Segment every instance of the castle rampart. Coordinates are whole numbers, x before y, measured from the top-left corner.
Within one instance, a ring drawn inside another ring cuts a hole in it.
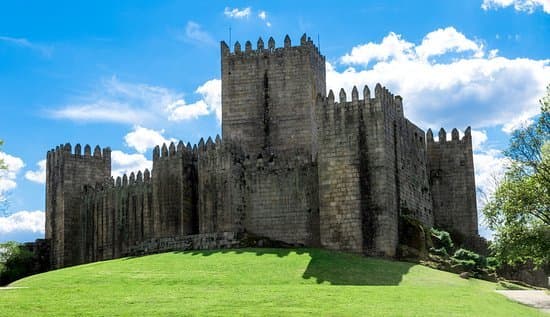
[[[52,267],[59,267],[141,253],[175,249],[238,246],[240,237],[255,237],[278,241],[288,245],[315,246],[372,255],[395,256],[400,244],[409,239],[401,228],[402,218],[414,219],[428,227],[435,225],[457,233],[473,241],[478,237],[471,133],[469,127],[461,140],[457,129],[453,129],[451,140],[446,140],[446,132],[441,129],[439,141],[434,141],[431,129],[426,133],[406,118],[402,98],[394,95],[381,85],[376,84],[373,95],[368,87],[325,94],[325,58],[305,34],[297,47],[292,45],[288,35],[279,49],[271,37],[265,44],[260,37],[254,50],[248,41],[243,50],[237,41],[233,51],[222,41],[222,137],[202,139],[196,144],[171,143],[157,146],[153,151],[153,169],[111,179],[110,149],[85,146],[83,154],[80,146],[61,145],[47,154],[46,213],[46,237],[51,240]]]

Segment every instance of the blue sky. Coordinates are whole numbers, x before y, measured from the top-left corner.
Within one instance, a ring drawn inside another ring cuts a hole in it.
[[[266,40],[272,35],[279,47],[287,33],[296,44],[303,33],[307,33],[320,47],[327,60],[327,86],[333,89],[372,86],[379,82],[403,97],[406,115],[425,129],[472,127],[475,147],[476,180],[479,188],[489,194],[504,162],[498,151],[505,148],[510,130],[529,121],[539,110],[537,101],[550,81],[550,0],[473,0],[465,1],[363,1],[340,3],[301,1],[211,1],[108,1],[74,2],[13,1],[0,4],[0,138],[5,141],[0,154],[10,168],[0,174],[0,198],[8,202],[0,217],[0,242],[12,239],[22,241],[44,237],[44,161],[47,150],[63,142],[110,146],[113,150],[113,171],[114,175],[150,167],[151,149],[155,144],[174,139],[197,143],[200,137],[214,136],[220,132],[220,40],[228,41],[231,27],[231,42],[251,40],[254,47],[259,36]]]

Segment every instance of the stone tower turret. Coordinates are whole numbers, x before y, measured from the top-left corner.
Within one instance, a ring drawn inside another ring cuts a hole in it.
[[[257,47],[254,51],[248,40],[243,53],[239,42],[235,43],[234,53],[229,48],[225,42],[221,42],[222,86],[222,135],[224,140],[235,141],[241,144],[244,151],[252,156],[262,153],[275,154],[287,153],[299,149],[315,155],[317,146],[317,130],[315,118],[315,107],[317,94],[324,96],[326,91],[325,68],[325,59],[311,40],[304,33],[299,46],[291,46],[290,37],[285,38],[284,47],[275,48],[275,42],[271,37],[266,48],[262,39],[258,40]]]
[[[84,185],[94,185],[102,182],[111,176],[111,151],[109,147],[102,150],[97,145],[92,154],[90,145],[86,145],[82,154],[80,144],[76,145],[73,154],[71,150],[71,144],[67,144],[59,146],[47,153],[46,186],[46,239],[52,239],[51,255],[52,267],[57,268],[83,263],[84,242],[81,224],[83,223],[80,207],[82,198],[82,193]]]
[[[427,150],[429,177],[433,200],[434,223],[436,227],[443,228],[454,233],[458,233],[464,237],[478,236],[478,227],[473,159],[471,131],[469,126],[465,131],[463,138],[459,138],[458,130],[452,129],[452,140],[446,140],[447,133],[443,128],[439,132],[439,140],[434,142],[432,130],[427,131]]]

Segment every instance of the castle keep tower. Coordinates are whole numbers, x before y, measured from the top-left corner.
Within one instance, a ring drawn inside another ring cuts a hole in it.
[[[56,268],[83,263],[83,252],[85,242],[82,238],[82,224],[85,223],[81,213],[81,196],[85,185],[100,183],[111,176],[111,151],[109,147],[102,150],[96,145],[92,156],[90,145],[86,145],[82,154],[80,144],[76,145],[73,154],[71,150],[71,144],[59,146],[47,153],[46,184],[46,239],[52,239],[51,254],[52,267]]]
[[[309,154],[316,152],[317,134],[315,115],[315,102],[317,94],[326,95],[325,71],[325,59],[311,40],[304,33],[299,46],[292,46],[290,38],[285,36],[284,47],[276,48],[274,39],[270,38],[265,48],[262,38],[258,40],[256,48],[252,49],[252,45],[248,40],[243,51],[239,42],[235,43],[232,53],[225,42],[221,42],[222,102],[222,137],[224,141],[240,142],[244,151],[254,157],[261,153],[278,154],[299,150]]]

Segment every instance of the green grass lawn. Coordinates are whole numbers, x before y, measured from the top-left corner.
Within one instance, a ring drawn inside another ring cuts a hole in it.
[[[514,303],[494,292],[496,284],[473,279],[465,280],[456,275],[409,263],[395,262],[315,249],[245,249],[241,250],[182,252],[168,253],[100,262],[58,270],[25,278],[10,285],[27,288],[0,290],[0,316],[183,316],[192,315],[237,316],[241,315],[258,316],[268,315],[277,316],[315,315],[321,316],[543,316],[537,310]]]

